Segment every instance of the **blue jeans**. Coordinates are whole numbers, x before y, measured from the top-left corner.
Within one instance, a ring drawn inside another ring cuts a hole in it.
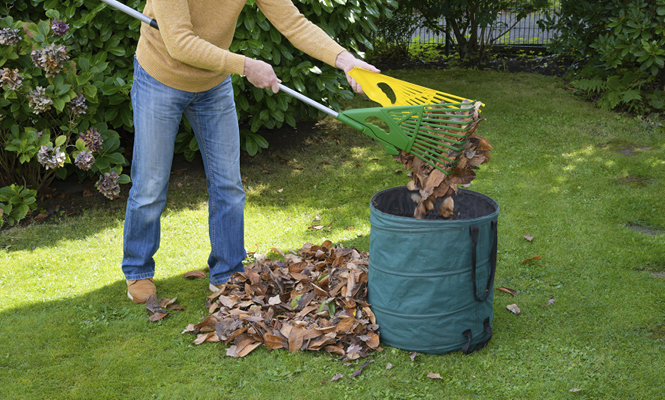
[[[191,124],[200,148],[206,173],[209,198],[209,233],[211,252],[208,260],[210,282],[215,285],[225,283],[233,272],[243,271],[242,261],[246,256],[244,245],[244,213],[245,193],[242,186],[239,161],[240,149],[239,132],[232,85],[230,78],[208,91],[196,93],[177,90],[160,83],[145,72],[135,59],[134,64],[134,80],[131,92],[135,131],[135,138],[131,171],[132,185],[127,203],[124,230],[124,240],[122,269],[128,281],[154,277],[155,263],[153,257],[159,247],[160,237],[160,217],[166,202],[167,189],[173,157],[175,140],[183,112]]]

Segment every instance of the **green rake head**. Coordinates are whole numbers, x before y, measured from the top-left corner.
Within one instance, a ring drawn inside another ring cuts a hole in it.
[[[433,105],[420,105],[346,110],[338,115],[337,119],[359,130],[384,144],[387,154],[399,155],[399,150],[403,150],[419,158],[448,175],[452,173],[458,162],[457,155],[464,150],[468,138],[475,130],[479,121],[477,114],[480,103],[448,103]]]

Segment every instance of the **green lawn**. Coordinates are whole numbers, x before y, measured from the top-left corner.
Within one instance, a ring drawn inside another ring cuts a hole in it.
[[[206,192],[203,177],[192,168],[174,177],[163,221],[162,245],[156,257],[159,297],[175,297],[185,309],[157,323],[149,323],[145,309],[128,301],[121,269],[124,204],[121,199],[78,216],[0,231],[0,375],[1,398],[167,398],[330,399],[481,398],[504,399],[563,398],[662,398],[665,388],[665,146],[664,129],[650,127],[636,119],[601,110],[572,96],[559,79],[533,75],[458,70],[424,71],[383,71],[389,75],[435,89],[479,99],[486,103],[479,132],[495,146],[490,164],[483,165],[470,189],[491,196],[500,205],[498,263],[495,287],[504,286],[517,290],[516,298],[496,290],[494,301],[494,337],[485,349],[472,354],[418,355],[412,363],[409,352],[388,347],[369,356],[372,361],[358,378],[350,377],[364,360],[347,365],[324,353],[293,353],[261,347],[242,359],[228,358],[223,344],[192,345],[193,336],[180,333],[188,323],[198,323],[208,312],[204,309],[207,281],[183,279],[182,273],[204,267],[208,252]],[[270,248],[297,249],[307,242],[319,244],[325,240],[369,252],[369,200],[379,190],[408,183],[399,165],[377,143],[329,118],[314,128],[312,135],[295,134],[288,145],[275,145],[254,159],[243,159],[243,177],[247,177],[246,243],[249,250],[272,254]],[[370,107],[371,103],[358,97],[349,107]],[[514,302],[523,310],[518,317],[505,308]],[[314,224],[330,226],[328,231],[307,228]],[[438,373],[443,379],[427,378],[429,372]],[[522,264],[535,255],[542,259]],[[345,375],[331,383],[335,374]]]

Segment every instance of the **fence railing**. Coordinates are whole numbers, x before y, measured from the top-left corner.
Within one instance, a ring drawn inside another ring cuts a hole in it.
[[[497,45],[511,45],[515,46],[524,45],[544,45],[548,43],[552,36],[552,32],[542,31],[537,24],[539,20],[544,19],[548,12],[529,13],[525,18],[521,20],[507,33],[498,39],[494,44]],[[446,40],[445,35],[437,35],[423,26],[416,29],[413,35],[413,40],[420,43],[445,44]],[[491,33],[495,36],[505,31],[506,27],[510,27],[515,23],[516,15],[508,11],[502,13],[499,20],[501,23],[491,28]],[[452,34],[449,40],[454,41],[455,39]],[[441,22],[445,26],[445,18]]]

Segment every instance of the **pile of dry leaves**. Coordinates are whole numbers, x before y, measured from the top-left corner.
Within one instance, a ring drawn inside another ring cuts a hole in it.
[[[332,245],[331,241],[326,241],[320,246],[306,244],[297,252],[283,254],[281,250],[271,249],[284,255],[284,262],[266,259],[246,265],[244,272],[235,274],[219,291],[208,297],[207,305],[209,316],[199,323],[188,325],[182,333],[191,332],[198,335],[194,344],[208,342],[222,342],[229,345],[225,354],[234,357],[243,357],[262,344],[271,349],[285,348],[292,352],[300,350],[324,350],[350,360],[366,357],[369,350],[379,350],[378,326],[367,301],[367,276],[368,253]]]
[[[469,135],[463,150],[459,151],[452,150],[441,144],[437,146],[441,151],[447,153],[447,157],[457,163],[442,164],[436,163],[445,173],[411,154],[404,151],[394,157],[403,163],[405,170],[412,170],[408,176],[413,179],[406,185],[409,190],[414,191],[412,198],[417,204],[414,213],[414,218],[423,219],[427,213],[434,208],[438,198],[445,198],[436,211],[445,218],[451,218],[453,214],[454,202],[450,195],[457,192],[457,184],[467,185],[477,176],[474,171],[479,165],[489,162],[491,146],[487,139],[474,134],[483,118],[479,117],[480,102],[472,103],[465,101],[465,105],[461,106],[460,111],[453,111],[448,119],[451,123],[447,126],[465,129],[465,133]],[[443,128],[438,131],[429,131],[442,137],[442,144],[448,137],[446,133],[460,134],[459,131]]]

